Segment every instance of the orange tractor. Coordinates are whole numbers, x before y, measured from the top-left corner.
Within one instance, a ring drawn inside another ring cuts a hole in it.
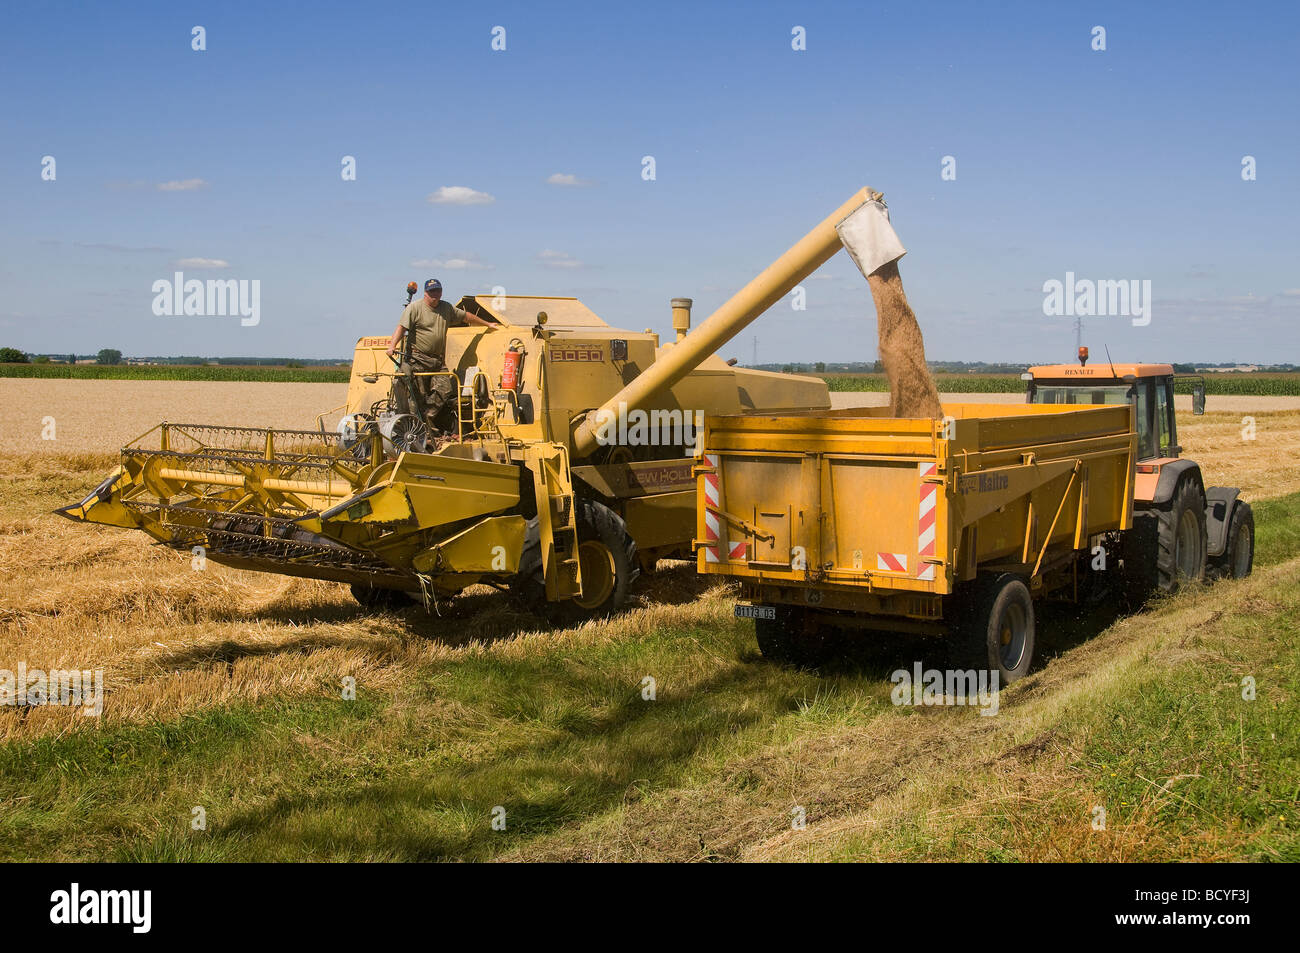
[[[1078,365],[1032,366],[1025,375],[1027,403],[1090,406],[1127,403],[1133,408],[1137,441],[1133,526],[1123,539],[1124,576],[1129,594],[1138,600],[1156,591],[1173,592],[1183,580],[1199,580],[1207,575],[1241,577],[1251,572],[1254,549],[1254,520],[1250,504],[1240,499],[1238,488],[1205,486],[1199,463],[1180,456],[1174,398],[1174,378],[1193,380],[1192,413],[1204,414],[1205,397],[1203,380],[1193,375],[1175,375],[1169,364],[1087,364],[1088,350],[1081,347]]]

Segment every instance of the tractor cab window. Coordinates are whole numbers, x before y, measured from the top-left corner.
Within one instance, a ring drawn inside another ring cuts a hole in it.
[[[1113,386],[1039,385],[1034,389],[1033,402],[1047,404],[1070,404],[1087,405],[1128,404],[1130,399],[1128,385]]]
[[[1155,393],[1155,428],[1157,439],[1157,448],[1161,458],[1175,455],[1178,449],[1176,445],[1176,429],[1174,403],[1172,389],[1172,379],[1167,378],[1152,382]]]
[[[1106,385],[1078,383],[1036,383],[1031,390],[1031,402],[1046,404],[1092,405],[1111,405],[1134,404],[1138,437],[1138,459],[1152,459],[1159,455],[1157,451],[1172,442],[1172,400],[1166,395],[1168,412],[1161,417],[1162,424],[1157,424],[1154,381],[1149,379],[1132,384]]]
[[[1145,460],[1157,457],[1157,448],[1153,393],[1153,380],[1139,380],[1136,385],[1136,423],[1138,438],[1138,460]]]

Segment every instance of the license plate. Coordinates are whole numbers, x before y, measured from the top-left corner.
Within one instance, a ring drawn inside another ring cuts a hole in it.
[[[771,606],[753,605],[735,605],[735,617],[767,620],[774,621],[776,617],[776,612],[775,607]]]

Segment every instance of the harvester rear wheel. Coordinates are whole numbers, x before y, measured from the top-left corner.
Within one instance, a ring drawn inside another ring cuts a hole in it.
[[[527,539],[514,589],[527,609],[557,623],[577,622],[589,618],[606,616],[618,611],[625,604],[629,588],[640,573],[635,544],[622,518],[608,507],[592,500],[577,500],[578,558],[584,585],[584,594],[575,599],[554,603],[547,602],[536,518],[529,521]]]
[[[1013,682],[1026,675],[1032,663],[1035,645],[1036,625],[1034,606],[1029,588],[1022,576],[1006,573],[978,583],[958,625],[955,659],[962,667],[997,673],[1001,686]]]

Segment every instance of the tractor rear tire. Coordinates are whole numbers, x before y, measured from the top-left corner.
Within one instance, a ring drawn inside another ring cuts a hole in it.
[[[1253,568],[1253,560],[1255,544],[1255,527],[1252,508],[1249,503],[1238,502],[1234,508],[1227,531],[1224,553],[1212,559],[1210,569],[1216,577],[1242,578],[1250,574]]]
[[[1174,593],[1189,583],[1203,581],[1206,572],[1208,539],[1206,525],[1204,492],[1195,480],[1184,478],[1177,485],[1169,501],[1134,516],[1133,527],[1127,535],[1124,560],[1125,586],[1131,606],[1135,609],[1153,595]]]
[[[1032,595],[1024,578],[1011,572],[976,582],[962,608],[964,614],[957,626],[954,660],[957,667],[998,674],[1000,685],[1006,685],[1026,676],[1033,661],[1036,631],[1036,621]]]
[[[1194,480],[1185,479],[1177,486],[1168,506],[1157,511],[1159,523],[1158,583],[1161,590],[1169,593],[1176,592],[1182,585],[1203,580],[1206,566],[1208,540],[1205,513],[1206,503],[1204,493]]]
[[[529,521],[525,546],[513,588],[519,600],[528,611],[542,616],[555,623],[575,623],[586,619],[606,617],[620,610],[626,602],[628,591],[640,574],[635,542],[628,532],[624,520],[611,509],[595,501],[577,499],[578,556],[584,587],[583,597],[551,603],[547,601],[536,516]]]

